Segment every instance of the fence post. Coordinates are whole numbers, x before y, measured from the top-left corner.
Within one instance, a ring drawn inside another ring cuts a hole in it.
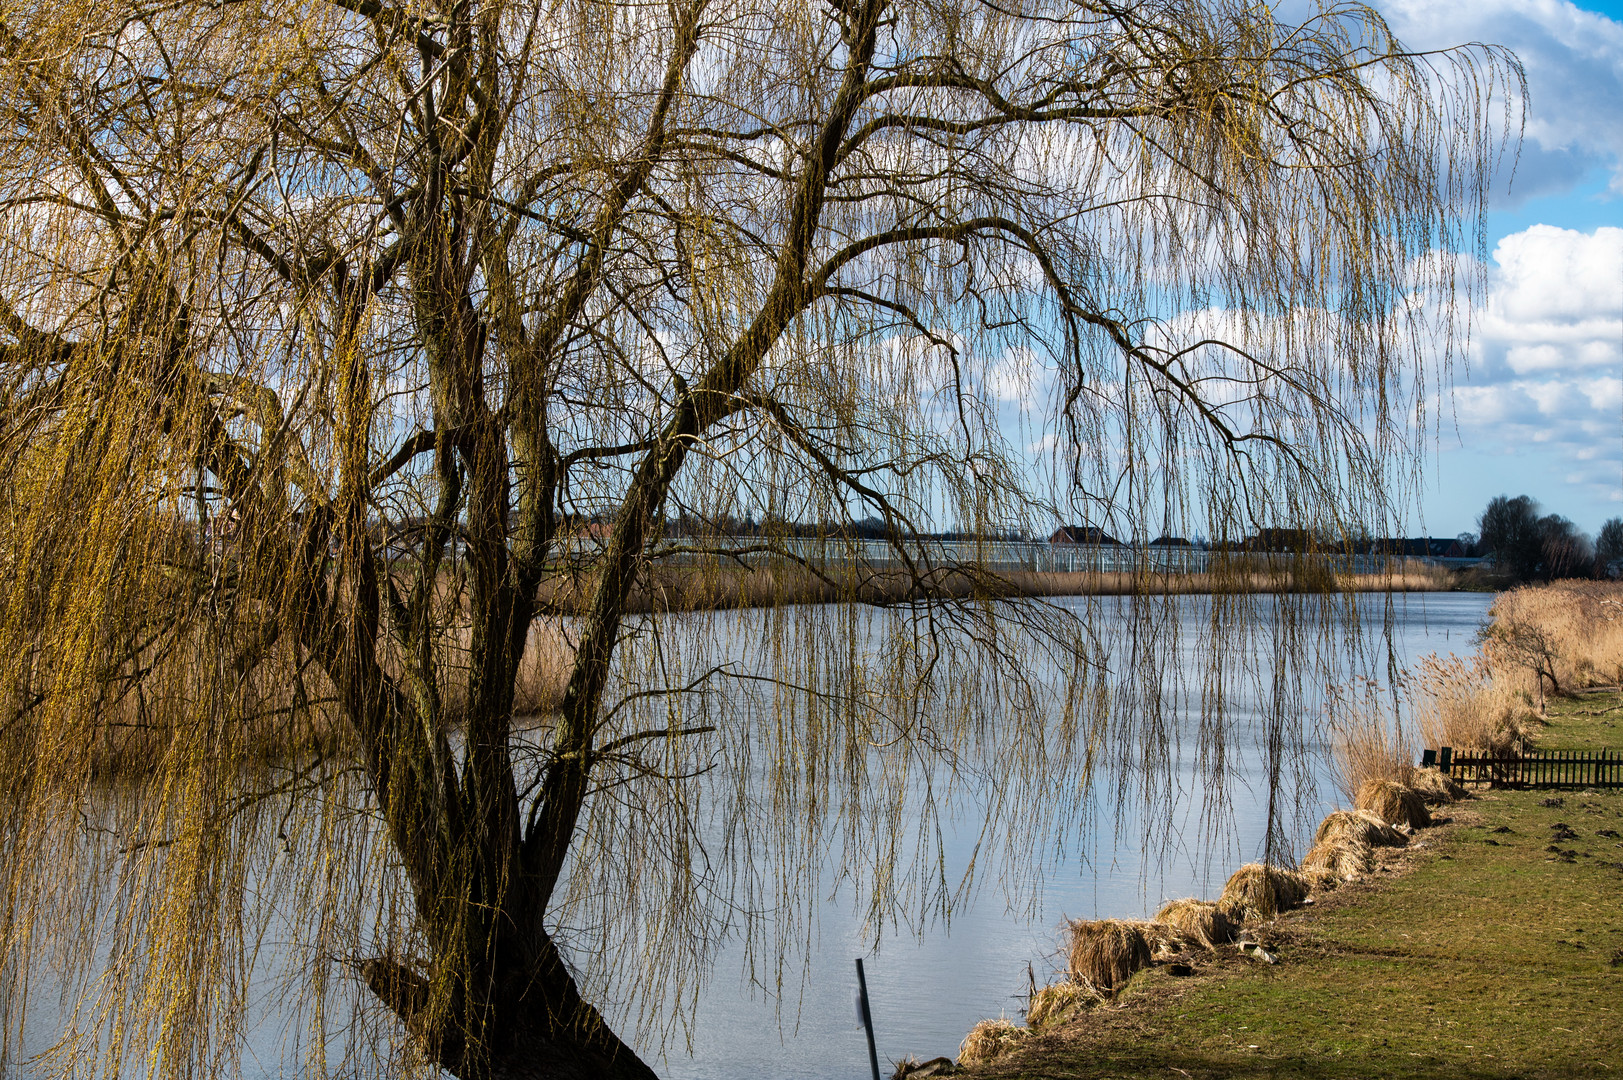
[[[1427,768],[1434,767],[1437,762],[1437,754],[1435,750],[1429,748],[1423,750],[1421,765],[1422,768]]]
[[[1451,771],[1453,750],[1448,746],[1442,746],[1438,752],[1438,766],[1441,772],[1445,775],[1450,775]]]
[[[858,957],[855,961],[859,987],[859,1001],[860,1017],[865,1030],[873,1080],[880,1080],[880,1076],[872,1018],[866,984],[863,961]]]

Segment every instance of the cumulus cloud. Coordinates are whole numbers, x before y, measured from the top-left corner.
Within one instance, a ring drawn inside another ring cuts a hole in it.
[[[1552,479],[1579,487],[1588,498],[1613,502],[1623,496],[1623,325],[1623,228],[1603,227],[1588,233],[1539,225],[1503,238],[1495,249],[1488,293],[1475,321],[1467,371],[1461,372],[1447,409],[1466,453],[1488,457],[1512,454],[1541,456]]]
[[[1478,0],[1468,5],[1452,0],[1393,0],[1379,5],[1400,37],[1412,47],[1432,49],[1473,41],[1500,44],[1512,48],[1527,70],[1528,101],[1515,103],[1523,112],[1526,136],[1511,193],[1522,198],[1569,189],[1595,167],[1608,170],[1612,192],[1623,194],[1623,79],[1623,24],[1564,0]]]
[[[1596,333],[1609,334],[1615,345],[1617,317],[1623,285],[1623,228],[1603,227],[1590,234],[1545,225],[1538,225],[1501,239],[1494,251],[1497,272],[1489,313],[1506,328],[1534,327],[1521,332],[1541,336],[1556,335],[1572,341],[1593,337]]]

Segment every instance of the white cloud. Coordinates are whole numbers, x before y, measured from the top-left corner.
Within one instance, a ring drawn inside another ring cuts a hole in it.
[[[1607,320],[1617,317],[1623,286],[1623,228],[1603,227],[1590,234],[1544,225],[1538,225],[1501,239],[1492,256],[1498,265],[1491,313],[1509,324],[1557,325],[1583,328],[1581,333],[1609,332],[1615,341],[1615,328]]]
[[[1503,238],[1494,250],[1488,297],[1478,318],[1472,352],[1472,383],[1491,383],[1531,376],[1560,386],[1580,373],[1617,372],[1623,338],[1623,228],[1601,227],[1589,234],[1540,224]]]
[[[1462,449],[1494,473],[1493,459],[1507,457],[1535,458],[1551,481],[1571,485],[1581,498],[1600,503],[1617,499],[1623,477],[1623,228],[1602,227],[1588,233],[1539,225],[1503,238],[1495,248],[1485,303],[1476,316],[1467,371],[1458,372],[1458,383],[1443,413],[1456,427]]]
[[[983,380],[983,386],[990,398],[1001,404],[1015,404],[1027,409],[1039,408],[1047,401],[1055,373],[1031,347],[1016,345],[1008,348],[995,360],[988,365]]]
[[[1454,0],[1393,0],[1379,5],[1399,36],[1412,48],[1433,49],[1473,41],[1509,46],[1525,66],[1529,99],[1524,103],[1526,139],[1517,168],[1513,192],[1524,197],[1569,188],[1593,167],[1608,169],[1613,192],[1623,193],[1623,56],[1623,24],[1563,0],[1479,0],[1467,5]]]

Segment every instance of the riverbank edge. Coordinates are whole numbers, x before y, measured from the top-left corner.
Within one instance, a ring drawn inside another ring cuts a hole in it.
[[[1247,936],[1278,956],[1278,966],[1263,965],[1228,946],[1205,955],[1186,978],[1158,966],[1137,974],[1113,1002],[1062,1025],[1042,1028],[995,1062],[965,1069],[967,1075],[1023,1080],[1066,1078],[1397,1077],[1569,1077],[1622,1073],[1623,1022],[1623,916],[1615,902],[1623,874],[1623,792],[1498,791],[1481,793],[1446,810],[1449,820],[1423,832],[1409,848],[1385,854],[1377,871],[1265,924],[1247,926]],[[1623,695],[1614,691],[1554,701],[1541,748],[1623,749]],[[1555,844],[1562,831],[1578,834]]]

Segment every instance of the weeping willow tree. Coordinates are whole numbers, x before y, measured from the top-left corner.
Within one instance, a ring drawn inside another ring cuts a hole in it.
[[[1146,597],[1115,644],[1101,644],[1099,610],[1021,600],[983,542],[1078,521],[1138,538],[1290,526],[1332,538],[1385,523],[1413,482],[1459,320],[1495,139],[1490,104],[1520,78],[1514,59],[1486,49],[1410,54],[1368,7],[1337,4],[1289,26],[1260,4],[955,0],[456,0],[74,0],[7,4],[0,22],[0,453],[4,779],[0,991],[13,1056],[42,1000],[68,999],[39,1071],[185,1076],[233,1068],[267,954],[278,953],[310,1069],[344,1068],[352,997],[395,1059],[466,1076],[652,1076],[625,1036],[678,1032],[718,942],[744,936],[770,980],[806,935],[805,902],[829,871],[851,880],[872,921],[949,910],[966,885],[941,855],[937,824],[966,790],[1008,858],[1032,858],[1086,810],[1100,760],[1131,760],[1147,792],[1173,754],[1163,691],[1180,646]],[[1292,746],[1302,684],[1286,665],[1353,612],[1334,595],[1282,600],[1263,644],[1275,653],[1269,746]],[[1211,661],[1201,686],[1201,761],[1223,772],[1227,666]],[[1217,657],[1257,604],[1243,592],[1213,602],[1199,654]],[[665,610],[675,589],[759,605],[754,614]],[[925,536],[945,529],[970,537],[950,557]]]

